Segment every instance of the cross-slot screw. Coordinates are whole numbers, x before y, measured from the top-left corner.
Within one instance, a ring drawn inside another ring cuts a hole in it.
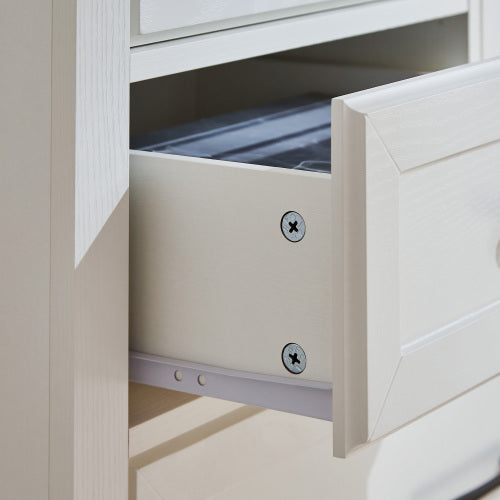
[[[281,228],[282,232],[286,239],[292,242],[297,242],[303,239],[305,234],[306,228],[305,222],[302,216],[297,212],[293,211],[289,211],[284,214],[281,220]]]
[[[283,348],[282,355],[282,360],[284,365],[287,370],[294,374],[299,374],[303,372],[306,366],[306,355],[304,351],[301,346],[295,343],[289,343]]]

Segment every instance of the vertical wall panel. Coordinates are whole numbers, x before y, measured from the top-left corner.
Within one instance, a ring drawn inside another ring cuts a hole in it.
[[[482,11],[483,46],[483,58],[500,57],[500,31],[499,27],[500,23],[500,2],[497,0],[482,0],[483,4]]]
[[[127,482],[128,330],[128,185],[129,63],[129,0],[77,0],[75,184],[75,376],[75,499],[119,500],[127,497]]]
[[[49,356],[49,288],[50,266],[50,131],[51,109],[51,1],[41,0],[24,2],[3,2],[0,20],[0,230],[0,489],[1,500],[44,499],[48,498]]]
[[[53,0],[54,12],[52,87],[53,91],[52,122],[51,226],[52,234],[50,385],[50,500],[121,500],[127,497],[128,274],[128,102],[129,60],[128,1],[120,0],[112,3],[101,0]]]

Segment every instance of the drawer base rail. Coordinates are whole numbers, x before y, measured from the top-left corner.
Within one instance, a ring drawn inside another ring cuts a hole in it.
[[[331,421],[332,417],[332,384],[281,377],[263,375],[220,368],[135,352],[129,352],[129,379],[135,382],[193,394],[218,398],[242,403],[311,417]]]

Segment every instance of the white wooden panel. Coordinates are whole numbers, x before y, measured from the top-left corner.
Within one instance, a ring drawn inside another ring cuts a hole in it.
[[[500,56],[500,32],[499,28],[500,20],[500,3],[496,0],[482,0],[482,57],[486,59]]]
[[[49,433],[49,317],[50,243],[50,157],[51,101],[51,45],[52,7],[50,1],[10,2],[3,4],[0,19],[0,152],[0,372],[0,496],[3,500],[48,499]]]
[[[469,62],[476,62],[482,60],[482,42],[483,38],[482,17],[482,0],[469,0],[468,25],[468,58]]]
[[[370,113],[370,119],[376,129],[384,129],[384,143],[390,156],[396,163],[398,169],[402,172],[423,164],[496,140],[500,123],[500,116],[494,111],[500,100],[497,94],[498,78],[496,63],[491,64],[463,66],[463,89],[456,89],[456,68],[439,72],[439,95],[435,95],[436,74],[429,74],[417,79],[409,80],[405,87],[397,83],[382,87],[378,93],[368,91],[357,94],[356,102],[351,103],[352,108]],[[413,99],[409,103],[406,95],[419,92],[421,100]],[[441,120],[434,119],[437,107],[440,111]],[[460,120],[451,118],[460,109]],[[473,106],[464,106],[464,100],[474,103]],[[381,109],[380,101],[386,102],[386,107]],[[421,147],[424,140],[425,147]]]
[[[376,2],[314,14],[238,28],[166,42],[133,48],[131,60],[131,81],[133,82],[199,68],[291,49],[388,29],[464,13],[468,12],[468,2],[464,0],[391,0]]]
[[[324,174],[144,152],[132,152],[131,157],[131,323],[131,350],[248,372],[329,382],[331,366],[330,347],[330,232],[330,175]],[[297,210],[306,220],[307,234],[299,244],[292,244],[283,237],[280,228],[281,217],[289,210]],[[300,375],[292,375],[284,369],[281,359],[282,348],[289,342],[298,342],[307,353],[307,369]]]
[[[125,498],[127,489],[127,411],[128,371],[127,367],[128,337],[128,193],[117,206],[77,269],[75,278],[76,300],[75,352],[74,423],[75,457],[74,461],[75,479],[75,500]]]
[[[469,61],[476,61],[500,56],[500,33],[498,29],[498,24],[500,20],[500,3],[496,0],[470,0],[469,19]]]
[[[127,489],[127,441],[126,430],[127,388],[128,198],[121,195],[128,182],[128,2],[124,0],[110,5],[98,0],[55,0],[52,61],[52,93],[57,97],[52,104],[51,249],[50,439],[50,498],[56,500],[125,498]]]
[[[78,132],[76,137],[75,266],[79,263],[104,225],[128,187],[127,152],[125,147],[128,134],[128,88],[123,85],[123,78],[129,74],[129,57],[123,46],[123,37],[128,37],[129,3],[124,1],[111,5],[98,0],[79,0],[77,18],[79,22],[77,33],[77,83],[78,91],[77,116]]]
[[[226,0],[219,0],[215,2],[208,0],[187,0],[180,5],[174,0],[139,0],[140,16],[140,33],[145,34],[160,31],[192,26],[201,25],[218,21],[220,30],[220,21],[231,19],[234,21],[228,26],[223,24],[223,28],[236,25],[257,23],[279,17],[287,17],[316,10],[336,8],[356,3],[362,3],[375,0],[332,0],[328,1],[308,0],[255,0],[243,3]]]
[[[402,346],[417,340],[430,331],[437,332],[457,319],[457,312],[475,314],[499,300],[500,274],[495,268],[495,248],[500,238],[500,174],[498,162],[500,155],[500,143],[495,143],[490,146],[475,149],[456,157],[450,158],[406,172],[400,179],[399,238],[401,313],[400,323]]]
[[[332,176],[334,191],[334,326],[333,392],[335,453],[343,454],[365,441],[379,437],[500,373],[500,274],[496,259],[497,244],[500,239],[500,118],[489,109],[500,94],[500,59],[489,62],[456,68],[336,99],[333,110],[333,155]]]
[[[374,360],[379,364],[376,378],[367,374],[367,391],[369,395],[367,410],[368,414],[367,424],[370,429],[375,425],[383,404],[384,398],[399,363],[399,346],[393,340],[393,333],[399,330],[401,319],[397,312],[388,315],[386,311],[393,311],[400,295],[399,284],[398,267],[393,264],[399,260],[398,242],[399,234],[393,229],[399,227],[399,207],[401,200],[398,191],[399,176],[381,141],[369,122],[366,126],[366,148],[367,160],[374,167],[366,170],[365,176],[366,188],[366,211],[366,265],[370,273],[366,280],[367,327],[377,332],[376,336],[367,335],[366,346],[369,362]],[[382,215],[384,223],[378,223]],[[353,230],[347,227],[347,231]],[[350,223],[356,224],[355,220]]]
[[[129,51],[127,42],[129,30],[129,1],[125,0],[110,3],[99,0],[78,0],[76,16],[76,94],[75,193],[75,353],[74,422],[75,436],[75,499],[103,498],[125,498],[127,485],[126,453],[127,449],[126,428],[127,422],[128,278],[128,149],[129,95]]]
[[[476,321],[460,329],[409,352],[403,350],[403,356],[395,376],[382,412],[370,439],[375,439],[384,435],[464,392],[497,375],[500,367],[500,336],[497,331],[500,320],[500,308],[497,307],[481,321]]]
[[[279,10],[268,10],[238,17],[224,17],[215,21],[193,24],[188,18],[187,23],[176,28],[144,34],[140,32],[141,17],[140,0],[132,0],[131,5],[131,47],[159,42],[223,30],[232,29],[244,25],[248,26],[279,19],[283,19],[327,10],[376,0],[336,0],[316,1],[312,2],[307,0],[300,5]],[[249,3],[237,3],[233,2],[228,4],[229,9],[247,12],[252,9]],[[186,11],[192,11],[187,1],[182,7],[186,7]],[[167,18],[164,18],[158,22],[165,22]],[[217,3],[223,4],[226,0]],[[174,16],[179,17],[178,12]]]
[[[52,58],[52,94],[57,97],[52,100],[52,123],[51,208],[50,340],[50,433],[49,487],[51,500],[64,500],[74,495],[74,477],[78,474],[74,469],[74,383],[75,379],[74,366],[74,281],[75,209],[75,128],[76,48],[76,1],[53,0]]]

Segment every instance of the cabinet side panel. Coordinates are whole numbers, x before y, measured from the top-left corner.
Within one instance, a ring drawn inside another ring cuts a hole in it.
[[[52,91],[55,97],[52,108],[51,239],[50,425],[50,500],[85,499],[119,499],[127,497],[127,428],[128,334],[128,199],[126,195],[128,184],[128,4],[125,0],[111,4],[95,0],[53,0]],[[76,267],[74,255],[80,251]]]
[[[77,98],[76,117],[77,125],[75,179],[75,266],[79,263],[92,244],[128,187],[128,141],[129,91],[124,79],[129,78],[129,1],[123,0],[111,3],[98,0],[77,0],[77,66],[76,70],[77,86]]]
[[[47,1],[3,2],[0,20],[0,62],[1,66],[0,93],[0,229],[0,429],[0,495],[3,500],[32,499],[47,499],[48,493],[49,342],[50,208],[50,144],[51,98],[50,80],[51,66],[51,2]]]
[[[52,94],[58,97],[52,101],[51,214],[51,269],[50,286],[51,290],[50,309],[50,449],[49,489],[51,500],[65,500],[73,497],[74,461],[74,337],[73,333],[74,319],[74,208],[75,106],[75,52],[76,2],[65,0],[53,0],[52,61]]]
[[[128,317],[127,313],[128,297],[128,193],[118,205],[76,271],[76,290],[75,385],[75,500],[100,499],[127,499],[128,415]]]
[[[127,497],[128,314],[128,157],[129,89],[129,1],[76,0],[76,89],[75,190],[75,349],[74,376],[75,418],[74,499],[122,499]]]

